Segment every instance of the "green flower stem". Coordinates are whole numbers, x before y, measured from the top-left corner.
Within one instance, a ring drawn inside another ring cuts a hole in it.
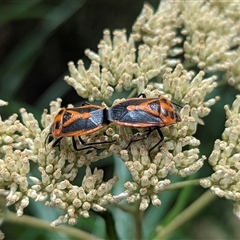
[[[144,212],[139,210],[139,204],[137,209],[136,207],[135,215],[134,216],[135,232],[135,239],[140,239],[138,240],[142,239],[143,235],[143,227],[142,223],[143,225],[143,220]]]
[[[6,222],[10,222],[16,224],[32,227],[33,227],[44,230],[56,232],[56,231],[60,231],[65,233],[66,234],[70,237],[73,237],[77,239],[82,239],[95,240],[100,239],[90,234],[76,228],[63,225],[58,226],[55,228],[51,227],[49,222],[44,221],[30,216],[24,215],[20,217],[17,217],[16,214],[8,210],[4,216],[4,221]]]
[[[133,206],[129,206],[121,204],[116,204],[117,207],[123,211],[130,214],[134,218],[135,232],[135,238],[133,239],[142,239],[142,234],[143,225],[142,227],[143,221],[144,212],[139,210],[139,204],[134,204]]]
[[[136,229],[135,235],[135,239],[142,239],[142,223],[144,212],[141,212],[139,209],[139,205],[130,206],[121,204],[116,204],[117,207],[123,211],[131,214],[134,218],[135,229]],[[166,187],[163,191],[166,191],[178,189],[188,187],[195,186],[199,186],[199,179],[195,179],[197,180],[189,180],[181,182],[174,183]],[[175,216],[176,211],[177,212],[179,212],[179,208],[183,209],[178,205],[182,206],[181,204],[182,202],[185,198],[183,200],[180,196],[181,202],[177,205],[179,206],[175,208],[174,211],[171,211],[171,214],[168,215],[168,219],[173,219],[170,217]]]
[[[191,186],[197,186],[201,185],[199,183],[199,179],[194,179],[196,180],[190,180],[179,182],[178,182],[171,184],[164,189],[163,191],[166,191],[173,190],[186,187]]]
[[[206,191],[206,192],[180,214],[173,220],[170,224],[163,228],[162,226],[158,226],[156,235],[154,239],[158,240],[159,239],[163,239],[165,238],[175,231],[178,228],[187,222],[192,218],[196,216],[198,212],[199,212],[209,204],[216,198],[210,191]]]
[[[199,181],[194,180],[190,180],[182,182],[185,183],[184,186],[180,186],[182,185],[178,183],[175,185],[175,189],[181,187],[182,188],[178,195],[176,203],[174,205],[163,220],[162,223],[163,226],[166,226],[185,209],[188,204],[189,206],[189,200],[188,200],[191,195],[193,191],[193,187],[192,186],[196,184],[197,185],[199,185]],[[190,175],[189,179],[191,177]]]
[[[135,208],[132,206],[130,206],[122,204],[116,204],[114,205],[123,211],[128,213],[135,214]]]

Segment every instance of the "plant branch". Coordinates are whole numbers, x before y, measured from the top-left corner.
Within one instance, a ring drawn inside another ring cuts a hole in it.
[[[95,240],[100,239],[90,234],[76,228],[63,225],[61,225],[55,228],[51,227],[49,222],[44,221],[30,216],[24,215],[18,218],[16,214],[12,212],[7,210],[7,211],[4,216],[4,221],[6,222],[10,222],[16,224],[27,226],[31,226],[40,229],[54,232],[59,231],[63,232],[69,236],[73,237],[77,239],[82,239]]]
[[[198,212],[199,212],[209,204],[216,198],[210,191],[206,191],[204,194],[193,203],[180,214],[168,225],[166,227],[158,226],[157,228],[157,232],[155,238],[154,237],[155,240],[167,238],[166,237],[173,232],[178,228],[187,222],[194,217],[195,217]]]
[[[191,186],[198,186],[200,185],[199,182],[200,179],[196,179],[194,180],[190,180],[179,182],[178,182],[171,184],[164,189],[163,191],[166,191],[173,190],[186,187]]]
[[[138,209],[137,207],[134,215],[135,231],[135,239],[138,240],[142,239],[143,236],[141,235],[143,234],[142,229],[143,231],[143,225],[142,227],[143,221],[142,223],[144,212],[139,210],[139,206],[138,204]]]
[[[122,204],[115,204],[115,206],[122,210],[122,211],[133,214],[135,213],[135,211],[134,207]]]

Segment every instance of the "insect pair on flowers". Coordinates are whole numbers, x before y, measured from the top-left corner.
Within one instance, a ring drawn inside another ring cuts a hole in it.
[[[68,108],[61,108],[54,120],[50,128],[50,132],[49,134],[56,138],[52,145],[54,147],[59,145],[63,137],[72,137],[73,148],[77,151],[91,148],[95,148],[96,144],[111,143],[115,141],[107,142],[85,143],[81,137],[82,136],[90,134],[99,130],[111,123],[134,128],[146,128],[148,130],[145,136],[137,139],[131,140],[126,148],[128,148],[132,142],[142,140],[146,138],[155,130],[158,132],[160,139],[154,146],[149,149],[149,153],[159,144],[163,141],[164,137],[160,129],[162,127],[170,125],[182,121],[174,106],[181,107],[177,104],[172,102],[165,97],[161,96],[157,98],[146,98],[146,95],[142,93],[136,98],[131,98],[116,104],[109,108],[102,107],[94,104],[84,103],[80,107]],[[75,137],[78,138],[81,143],[84,147],[78,149]]]

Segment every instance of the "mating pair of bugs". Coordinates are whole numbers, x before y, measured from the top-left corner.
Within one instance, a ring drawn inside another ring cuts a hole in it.
[[[146,95],[142,93],[136,98],[131,98],[123,101],[107,109],[107,108],[96,105],[85,103],[82,106],[73,108],[61,108],[61,109],[56,116],[53,123],[50,128],[50,135],[56,138],[52,146],[54,147],[60,144],[61,139],[64,137],[72,137],[73,148],[77,151],[90,148],[94,148],[94,144],[105,143],[112,143],[110,142],[86,143],[82,140],[81,136],[90,134],[101,129],[111,123],[134,128],[148,128],[147,134],[142,138],[129,141],[128,147],[132,142],[141,140],[148,137],[156,129],[161,139],[148,151],[150,152],[159,144],[163,141],[164,137],[160,129],[162,127],[170,125],[182,121],[174,106],[175,105],[180,107],[178,104],[174,103],[162,96],[158,98],[146,98]],[[84,147],[79,149],[76,143],[75,137],[77,137]]]

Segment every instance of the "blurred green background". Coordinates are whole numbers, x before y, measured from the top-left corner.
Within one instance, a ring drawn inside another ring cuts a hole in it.
[[[112,30],[126,28],[129,32],[134,21],[141,11],[144,1],[141,0],[137,1],[100,1],[88,0],[68,1],[60,0],[58,1],[0,1],[0,97],[10,103],[9,107],[1,109],[2,116],[7,116],[14,112],[18,112],[19,108],[24,106],[27,110],[36,113],[39,117],[43,108],[48,108],[50,101],[59,97],[63,98],[63,105],[70,103],[76,103],[81,100],[74,90],[63,81],[64,76],[68,74],[68,69],[67,62],[72,61],[76,62],[82,58],[87,68],[89,64],[89,60],[84,56],[84,51],[87,47],[97,52],[97,45],[102,37],[102,33],[105,28]],[[158,1],[153,0],[149,1],[153,6],[157,6]]]
[[[21,107],[26,108],[28,112],[33,112],[38,121],[44,108],[49,108],[49,102],[60,96],[63,100],[63,107],[69,103],[77,104],[82,101],[75,91],[63,81],[64,76],[68,74],[67,62],[72,61],[76,62],[82,58],[87,68],[90,62],[84,55],[84,51],[87,47],[97,52],[97,45],[102,37],[102,33],[105,28],[112,30],[126,28],[129,34],[132,25],[141,11],[144,1],[140,0],[124,0],[120,1],[110,0],[106,1],[90,0],[66,1],[62,0],[56,1],[6,1],[2,0],[0,4],[0,98],[9,102],[9,106],[0,108],[0,114],[4,120],[13,113],[18,113]],[[239,224],[231,212],[232,204],[224,200],[218,199],[192,221],[188,223],[173,234],[170,239],[235,239],[240,238]],[[216,90],[215,94],[221,96],[221,100],[213,109],[212,113],[205,119],[205,126],[200,126],[197,133],[198,139],[209,139],[201,144],[201,154],[209,155],[215,139],[220,137],[224,128],[225,114],[222,107],[226,103],[230,104],[235,97],[236,91],[232,88],[225,86]],[[160,224],[164,218],[171,210],[175,203],[179,203],[179,212],[196,199],[205,190],[199,187],[186,188],[184,194],[180,195],[181,191],[173,191],[161,196],[162,208],[149,207],[144,220],[145,237],[152,235],[156,224]],[[73,239],[61,233],[46,232],[25,226],[18,226],[5,222],[0,229],[6,234],[6,239]],[[101,238],[105,238],[106,225],[103,218],[93,214],[90,219],[80,218],[76,227],[90,232]],[[47,209],[40,203],[31,202],[25,213],[52,222],[60,213],[54,209]],[[95,165],[109,171],[110,178],[113,173],[112,162],[123,165],[119,160],[111,158]],[[132,217],[125,217],[126,213],[117,210],[113,218],[124,219],[125,226],[132,226]],[[195,177],[197,178],[204,177],[211,173],[211,169],[207,163]],[[132,235],[124,231],[124,224],[116,226],[120,240]],[[156,8],[159,0],[147,0],[150,4]],[[109,210],[109,214],[114,211]]]

